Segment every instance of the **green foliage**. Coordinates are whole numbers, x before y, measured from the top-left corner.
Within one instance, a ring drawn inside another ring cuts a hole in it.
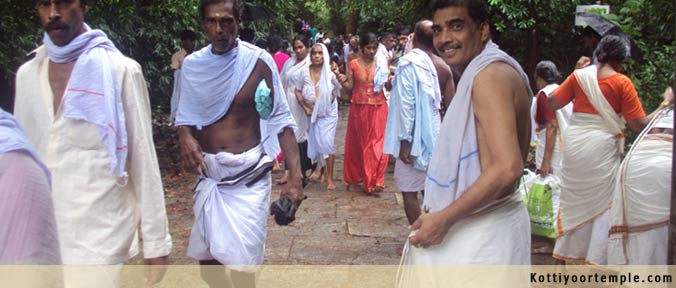
[[[632,62],[625,66],[625,71],[633,80],[646,112],[650,114],[662,101],[662,94],[666,87],[674,85],[674,56],[676,52],[674,38],[674,2],[669,0],[629,0],[627,1],[609,1],[611,6],[611,12],[618,16],[620,25],[625,32],[632,36],[643,53],[644,63]],[[617,8],[613,10],[614,4]]]
[[[583,53],[582,45],[573,31],[575,5],[589,4],[593,1],[563,0],[540,1],[536,0],[489,0],[494,31],[494,40],[521,62],[527,71],[531,71],[533,63],[529,63],[527,57],[533,52],[538,60],[548,59],[555,62],[564,76],[568,75],[572,70],[576,61]],[[666,86],[673,85],[674,81],[674,3],[669,0],[616,0],[603,2],[611,6],[611,14],[606,17],[616,23],[629,35],[634,39],[644,55],[644,63],[629,61],[624,68],[627,75],[632,78],[647,113],[654,110],[661,101],[661,95]],[[536,51],[532,51],[526,43],[533,32],[537,40]]]
[[[148,85],[153,107],[162,111],[168,112],[173,82],[173,74],[169,66],[172,54],[180,49],[179,33],[188,27],[196,32],[200,31],[197,19],[197,11],[196,2],[177,0],[140,1],[124,0],[97,0],[87,13],[86,20],[90,25],[106,32],[122,53],[134,59],[141,64]]]
[[[431,18],[432,14],[428,7],[431,1],[427,0],[422,1],[410,0],[365,0],[361,1],[355,0],[348,2],[347,8],[341,11],[346,17],[350,13],[357,13],[358,19],[357,32],[362,32],[366,31],[378,34],[382,34],[386,32],[392,32],[396,33],[401,26],[407,26],[411,28],[418,21],[425,18]]]
[[[0,74],[5,76],[13,85],[13,80],[17,69],[26,59],[28,54],[34,49],[38,47],[37,43],[39,42],[42,36],[36,28],[37,20],[34,11],[35,7],[33,1],[22,1],[0,0],[1,9],[3,10],[0,14],[0,67],[3,71]]]

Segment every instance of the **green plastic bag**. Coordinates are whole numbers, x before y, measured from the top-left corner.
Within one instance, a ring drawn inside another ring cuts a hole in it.
[[[556,219],[559,201],[560,189],[558,177],[550,175],[546,177],[538,176],[530,185],[525,202],[530,217],[531,227],[531,234],[551,238],[556,238],[555,228],[556,226]]]

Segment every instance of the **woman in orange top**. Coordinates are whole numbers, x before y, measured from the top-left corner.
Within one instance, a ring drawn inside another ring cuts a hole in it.
[[[576,70],[547,100],[548,108],[556,110],[574,100],[571,123],[564,133],[564,147],[561,172],[561,191],[560,204],[557,220],[557,241],[552,256],[562,261],[590,263],[600,265],[607,264],[607,249],[610,220],[609,210],[616,181],[616,177],[624,147],[623,132],[626,126],[635,131],[641,131],[647,122],[643,109],[632,81],[626,76],[618,72],[628,52],[624,42],[619,37],[611,35],[602,38],[594,52],[599,64]]]
[[[383,153],[384,139],[388,110],[385,96],[382,91],[376,93],[373,89],[374,85],[374,76],[376,67],[375,58],[378,42],[376,36],[372,33],[366,33],[360,36],[360,47],[361,53],[360,57],[349,62],[347,71],[347,75],[339,75],[338,79],[345,90],[352,90],[351,104],[349,113],[345,144],[344,169],[344,180],[349,191],[349,185],[363,183],[363,189],[366,193],[381,192],[384,188],[384,175],[389,156]]]

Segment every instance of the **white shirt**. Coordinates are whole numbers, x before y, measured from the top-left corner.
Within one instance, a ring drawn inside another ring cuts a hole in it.
[[[52,193],[60,241],[63,264],[119,264],[138,254],[138,232],[144,240],[143,249],[145,259],[169,255],[172,245],[164,202],[164,193],[152,136],[149,96],[140,65],[131,59],[120,55],[112,54],[111,58],[116,82],[119,87],[125,112],[129,151],[126,167],[130,179],[126,186],[120,187],[116,177],[110,173],[110,163],[106,146],[100,142],[97,127],[89,122],[64,118],[61,108],[54,114],[53,96],[48,77],[48,61],[45,46],[36,49],[36,57],[20,67],[17,73],[15,109],[16,119],[23,125],[27,137],[52,173]]]

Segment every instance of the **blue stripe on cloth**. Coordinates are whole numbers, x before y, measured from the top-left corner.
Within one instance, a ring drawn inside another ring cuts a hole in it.
[[[443,184],[438,181],[431,176],[429,174],[426,174],[427,178],[437,185],[443,188],[448,188],[458,179],[453,179],[447,184]],[[474,155],[477,155],[478,153],[478,149],[476,150],[471,152],[461,157],[459,162],[465,160]]]

